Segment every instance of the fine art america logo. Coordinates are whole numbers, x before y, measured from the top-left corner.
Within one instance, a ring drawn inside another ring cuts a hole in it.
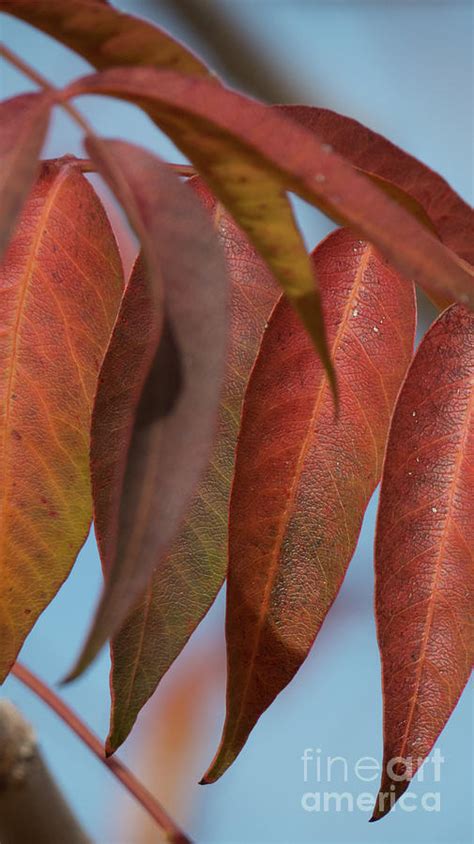
[[[301,805],[305,812],[372,812],[377,798],[377,787],[380,780],[381,766],[374,757],[364,756],[352,762],[341,756],[324,756],[320,748],[306,748],[301,757],[303,779],[306,789],[301,796]],[[393,811],[413,812],[417,810],[428,812],[439,812],[441,808],[441,796],[437,786],[441,779],[441,766],[445,760],[439,748],[436,748],[412,778],[412,786],[395,802],[395,787],[392,783],[389,792],[382,796],[386,807],[391,806]],[[406,780],[406,773],[402,775],[397,773],[401,764],[405,773],[415,767],[413,759],[397,757],[387,763],[387,771],[392,780]],[[375,790],[368,791],[367,783],[374,783],[370,788]]]

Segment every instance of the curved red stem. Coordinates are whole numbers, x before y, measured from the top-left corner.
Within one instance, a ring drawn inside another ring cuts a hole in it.
[[[158,825],[165,833],[169,842],[173,844],[191,844],[191,840],[185,835],[156,799],[123,763],[115,756],[107,758],[100,740],[61,698],[32,672],[23,665],[17,662],[13,667],[11,673],[49,706],[76,734],[125,787],[150,815]]]

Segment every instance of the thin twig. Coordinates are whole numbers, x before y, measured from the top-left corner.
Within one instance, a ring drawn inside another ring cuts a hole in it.
[[[34,82],[40,87],[55,94],[59,91],[53,85],[35,69],[28,64],[20,57],[3,44],[0,44],[0,55],[8,61],[26,76]],[[62,100],[58,100],[58,105],[61,105],[73,120],[88,134],[93,134],[93,129],[83,116],[71,103]]]
[[[166,166],[177,175],[182,177],[189,178],[196,176],[197,172],[193,166],[191,165],[180,164],[165,162]],[[89,159],[73,158],[74,164],[82,173],[94,173],[98,172],[95,164]],[[43,159],[42,164],[52,164],[58,159]]]
[[[76,734],[125,787],[150,815],[167,836],[168,841],[174,844],[191,844],[190,840],[181,830],[156,799],[117,757],[106,757],[100,740],[59,696],[26,667],[17,662],[12,669],[12,674],[47,704]]]

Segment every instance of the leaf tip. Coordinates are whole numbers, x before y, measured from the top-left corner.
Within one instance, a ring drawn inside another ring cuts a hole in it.
[[[107,737],[104,747],[104,752],[107,759],[111,758],[117,749],[115,745],[111,743],[110,738],[111,737]]]
[[[322,309],[320,293],[318,289],[316,289],[306,294],[293,300],[293,304],[308,332],[313,342],[315,348],[325,369],[331,391],[334,401],[336,418],[338,417],[339,411],[339,396],[337,376],[335,370],[328,346]]]
[[[67,686],[72,682],[78,678],[80,672],[74,669],[67,673],[64,677],[58,681],[58,687],[63,688]]]
[[[368,822],[372,823],[378,821],[390,813],[395,804],[408,788],[411,780],[396,781],[382,782],[381,786],[376,798],[372,815]]]
[[[104,747],[106,757],[109,758],[117,751],[128,737],[131,728],[127,729],[120,729],[115,722],[115,712],[116,702],[114,698],[114,692],[112,688],[111,724]]]
[[[369,820],[369,823],[373,823],[378,821],[382,819],[390,810],[390,808],[384,811],[380,811],[378,804],[378,796],[375,804],[372,815]]]
[[[233,758],[226,758],[222,752],[222,748],[220,748],[207,770],[199,782],[199,785],[209,785],[215,783],[226,771],[230,766],[234,760]]]
[[[199,781],[198,784],[201,785],[209,785],[215,783],[219,779],[223,772],[216,770],[215,762],[213,762],[209,768]]]
[[[59,685],[61,687],[68,685],[72,682],[79,678],[90,664],[90,660],[86,659],[84,654],[81,654],[77,661],[73,665],[70,671],[60,680]]]

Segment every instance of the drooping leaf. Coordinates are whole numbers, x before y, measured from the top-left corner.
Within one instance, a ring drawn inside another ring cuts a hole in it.
[[[66,578],[89,529],[91,514],[90,478],[88,465],[90,417],[97,376],[119,303],[123,281],[119,255],[106,215],[92,187],[69,159],[42,167],[41,174],[26,204],[0,270],[1,313],[0,340],[2,454],[0,460],[2,506],[0,520],[0,681],[7,675],[28,632]]]
[[[246,238],[205,187],[200,179],[190,181],[213,218],[224,248],[231,284],[231,306],[230,337],[217,433],[210,463],[176,542],[161,561],[146,592],[112,642],[112,722],[106,750],[111,753],[125,740],[140,710],[152,693],[213,601],[224,579],[227,561],[227,517],[235,446],[237,441],[241,407],[248,377],[255,359],[265,324],[280,292],[273,278]],[[102,466],[97,472],[98,478],[104,474]]]
[[[150,318],[154,326],[154,339],[151,344],[159,342],[164,315],[163,308],[164,293],[160,254],[156,234],[160,212],[162,214],[163,194],[151,191],[149,187],[151,180],[156,180],[157,187],[163,183],[173,189],[179,181],[171,175],[168,180],[164,172],[164,164],[155,156],[146,152],[143,148],[127,142],[107,139],[96,136],[86,136],[84,140],[85,149],[98,172],[106,182],[122,207],[130,225],[139,239],[148,273],[148,287],[153,303],[153,314]],[[146,372],[150,362],[144,364]]]
[[[340,414],[335,420],[324,371],[312,352],[307,336],[284,299],[274,308],[245,396],[230,507],[226,633],[228,661],[227,714],[221,746],[204,782],[215,781],[237,757],[256,721],[301,666],[338,591],[355,548],[367,503],[380,477],[384,447],[392,409],[412,352],[415,323],[414,288],[401,279],[370,245],[355,239],[350,231],[341,229],[328,237],[314,252],[314,260],[321,283],[325,318],[340,389]]]
[[[196,76],[207,76],[209,71],[203,63],[186,48],[164,31],[147,21],[122,12],[102,0],[36,0],[0,0],[0,10],[25,21],[58,40],[81,55],[98,69],[123,65],[150,65],[171,69]]]
[[[391,199],[370,180],[316,138],[314,134],[278,112],[206,80],[148,68],[130,68],[107,71],[72,83],[65,96],[76,96],[82,93],[106,94],[135,102],[145,109],[195,165],[218,197],[249,236],[292,302],[315,341],[326,367],[330,370],[320,311],[319,297],[315,292],[314,277],[285,195],[289,189],[351,227],[375,245],[398,270],[434,291],[474,306],[474,269],[449,250],[410,213]]]
[[[465,260],[474,265],[474,212],[440,175],[381,135],[353,119],[329,110],[306,106],[284,105],[275,108],[315,133],[321,140],[332,145],[335,151],[355,166],[368,173],[375,175],[400,188],[420,203],[431,221],[443,243]]]
[[[0,235],[0,259],[2,258],[24,202],[34,181],[38,168],[38,161],[48,125],[52,101],[49,93],[40,92],[17,96],[0,103],[0,204],[1,212]]]
[[[148,250],[148,269],[154,277],[150,289],[158,283],[163,292],[164,328],[158,343],[156,320],[143,317],[143,282],[140,272],[134,272],[123,301],[121,311],[105,358],[94,411],[91,464],[95,502],[94,513],[98,542],[106,577],[103,594],[85,646],[69,678],[76,676],[88,665],[108,637],[117,632],[146,587],[179,528],[195,488],[207,463],[213,440],[227,343],[228,284],[224,258],[211,221],[192,191],[152,154],[124,141],[88,140],[87,149],[99,170],[123,204]]]
[[[381,790],[372,820],[383,817],[408,786],[410,780],[428,754],[452,712],[470,674],[474,653],[472,614],[474,602],[474,317],[467,310],[455,305],[443,313],[421,342],[398,399],[389,436],[380,500],[376,538],[376,614],[383,675],[384,709],[384,757]]]

